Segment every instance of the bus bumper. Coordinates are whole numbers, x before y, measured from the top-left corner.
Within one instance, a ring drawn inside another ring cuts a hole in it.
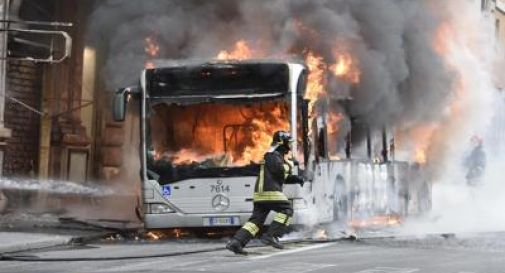
[[[251,215],[251,211],[247,213],[212,214],[182,214],[178,213],[156,214],[145,214],[144,221],[146,229],[152,229],[190,227],[228,227],[241,226],[246,223]]]

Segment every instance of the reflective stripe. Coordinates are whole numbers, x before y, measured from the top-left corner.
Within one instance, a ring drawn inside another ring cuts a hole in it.
[[[288,218],[289,217],[285,214],[281,213],[277,213],[273,220],[274,221],[279,223],[284,224],[287,222]]]
[[[258,191],[259,193],[263,192],[264,184],[264,167],[265,165],[263,161],[261,164],[259,177],[258,184]]]
[[[288,201],[287,197],[282,192],[278,191],[268,191],[264,192],[255,192],[253,195],[253,201]]]
[[[291,225],[293,221],[293,218],[292,217],[288,217],[288,218],[285,224],[287,226]]]
[[[254,237],[259,231],[259,230],[258,226],[251,222],[247,222],[242,228],[246,230]]]

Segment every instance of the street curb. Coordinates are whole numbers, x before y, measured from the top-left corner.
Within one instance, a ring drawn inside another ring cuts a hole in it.
[[[48,238],[40,240],[36,240],[29,242],[6,246],[0,246],[0,254],[12,253],[28,251],[40,249],[60,246],[73,245],[81,245],[86,244],[104,237],[111,234],[111,232],[100,232],[94,234],[71,236],[73,235],[63,235],[53,234],[54,238]]]
[[[66,245],[70,243],[72,239],[72,237],[55,237],[57,238],[52,238],[33,242],[29,242],[16,245],[6,246],[0,246],[0,254],[8,253],[12,253],[32,250],[57,246]]]

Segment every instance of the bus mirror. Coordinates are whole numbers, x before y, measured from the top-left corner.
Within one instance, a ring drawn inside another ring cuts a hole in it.
[[[112,111],[114,121],[119,122],[121,122],[125,120],[126,113],[127,95],[128,97],[129,93],[127,88],[123,89],[119,89],[114,95],[113,100],[113,107]]]

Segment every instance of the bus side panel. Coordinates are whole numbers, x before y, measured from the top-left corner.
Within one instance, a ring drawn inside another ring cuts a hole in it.
[[[288,198],[293,200],[294,218],[293,223],[297,225],[313,226],[323,222],[331,222],[333,218],[332,201],[333,200],[332,191],[333,184],[329,183],[329,178],[331,163],[327,161],[318,163],[314,162],[313,179],[312,181],[306,181],[302,189],[299,185],[284,185],[284,192]]]
[[[334,161],[330,162],[330,175],[329,182],[333,184],[331,189],[332,197],[331,203],[333,216],[332,219],[334,221],[341,220],[345,220],[349,212],[350,205],[349,204],[350,198],[349,200],[350,191],[352,184],[351,176],[352,172],[352,162],[347,160],[340,161]]]
[[[332,161],[322,161],[317,165],[320,169],[319,172],[316,172],[315,181],[315,185],[316,189],[315,192],[316,204],[318,215],[318,223],[327,223],[333,221],[333,204],[334,196],[335,180],[331,175],[331,169]]]
[[[331,190],[333,197],[333,220],[342,221],[388,214],[407,215],[409,210],[408,196],[411,190],[409,186],[409,177],[411,177],[408,164],[404,162],[393,162],[385,164],[377,164],[365,161],[359,161],[343,160],[330,162],[329,180],[326,182],[334,188]],[[423,186],[423,196],[427,196],[428,190],[425,190],[426,186]]]

